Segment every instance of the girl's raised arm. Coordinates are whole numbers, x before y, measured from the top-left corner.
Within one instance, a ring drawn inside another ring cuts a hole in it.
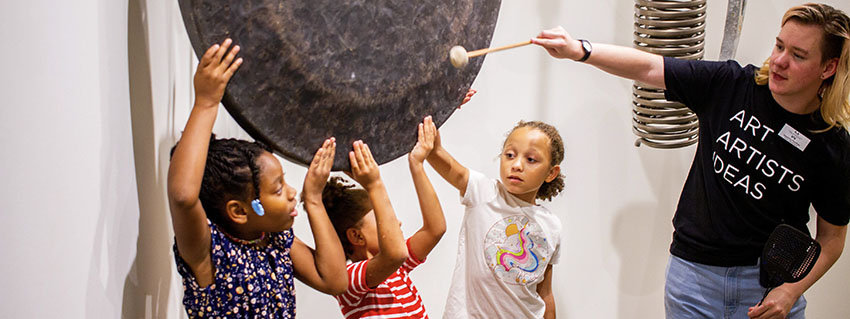
[[[304,194],[304,206],[307,213],[316,246],[315,250],[296,238],[291,249],[291,255],[296,277],[308,285],[326,294],[337,295],[345,292],[348,283],[345,261],[345,256],[339,239],[336,234],[325,209],[321,198],[322,190],[327,182],[335,153],[335,138],[326,139],[314,157],[307,172],[302,190]]]
[[[433,168],[447,181],[460,191],[462,197],[465,193],[469,173],[468,169],[455,160],[442,146],[439,131],[437,130],[434,137],[433,150],[428,154],[426,159]],[[469,101],[478,92],[470,88],[463,100],[458,108]]]
[[[465,193],[466,187],[468,182],[469,172],[467,168],[458,162],[443,148],[441,144],[439,131],[436,132],[434,143],[434,148],[430,153],[427,158],[428,163],[447,181],[460,191],[462,197]]]
[[[174,231],[180,254],[194,272],[199,281],[212,280],[212,266],[209,262],[211,241],[209,228],[204,210],[200,203],[199,196],[213,124],[217,115],[218,105],[224,93],[224,89],[232,76],[242,63],[242,58],[234,59],[240,49],[237,45],[227,52],[233,40],[227,39],[221,45],[217,44],[209,48],[200,60],[194,79],[196,99],[180,141],[175,147],[169,168],[167,182],[167,191]],[[205,265],[204,269],[199,269],[199,265]]]
[[[377,228],[379,252],[369,260],[366,269],[366,285],[371,288],[376,287],[391,275],[396,272],[408,257],[407,249],[401,229],[391,204],[376,163],[367,144],[357,140],[353,146],[353,151],[349,153],[352,170],[352,176],[367,192],[373,207]]]
[[[430,115],[418,126],[418,140],[408,157],[410,170],[418,198],[423,220],[423,225],[409,240],[409,248],[411,253],[420,260],[424,260],[440,240],[446,230],[445,218],[436,193],[425,172],[424,161],[433,149],[437,130]]]

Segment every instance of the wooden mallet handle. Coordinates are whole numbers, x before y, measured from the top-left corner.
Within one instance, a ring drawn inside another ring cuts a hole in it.
[[[530,39],[529,41],[525,41],[513,44],[503,46],[494,48],[489,48],[481,49],[469,52],[468,53],[468,57],[470,58],[486,54],[492,52],[500,51],[504,50],[518,47],[528,45],[532,43]]]

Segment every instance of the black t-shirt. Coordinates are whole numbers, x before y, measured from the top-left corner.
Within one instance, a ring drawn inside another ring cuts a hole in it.
[[[786,223],[807,233],[808,211],[810,203],[821,218],[834,225],[846,225],[850,219],[850,137],[846,131],[837,127],[822,133],[815,133],[827,127],[819,112],[803,115],[788,112],[775,102],[767,85],[757,85],[754,80],[755,66],[742,67],[734,61],[720,62],[692,61],[664,58],[666,99],[682,102],[697,114],[700,121],[699,142],[692,166],[682,191],[673,221],[675,229],[670,251],[674,255],[690,261],[717,266],[755,265],[769,234],[779,223]]]

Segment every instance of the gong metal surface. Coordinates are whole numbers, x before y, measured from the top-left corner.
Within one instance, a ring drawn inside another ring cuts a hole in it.
[[[416,142],[418,125],[426,115],[432,115],[437,126],[442,125],[459,105],[480,69],[483,58],[474,59],[463,69],[454,69],[447,59],[451,46],[459,45],[469,48],[489,48],[501,0],[445,0],[423,1],[397,0],[371,1],[319,0],[308,1],[254,0],[179,0],[182,16],[195,53],[201,55],[212,45],[230,37],[240,48],[244,62],[228,84],[222,103],[241,127],[254,138],[271,146],[277,153],[294,162],[307,166],[324,139],[333,136],[338,140],[333,170],[348,170],[348,155],[353,141],[362,140],[368,144],[377,162],[383,164],[408,153]]]

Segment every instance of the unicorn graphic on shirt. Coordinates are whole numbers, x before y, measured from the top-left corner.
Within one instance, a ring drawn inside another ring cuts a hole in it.
[[[508,238],[515,235],[519,236],[519,246],[517,251],[512,251],[510,246],[506,250],[501,244],[497,244],[499,251],[496,256],[500,264],[507,272],[511,268],[515,267],[527,272],[534,272],[539,266],[539,258],[532,250],[535,242],[528,237],[527,225],[523,225],[522,229],[518,229],[517,224],[510,224],[505,228],[505,233]]]
[[[527,217],[523,215],[516,215],[504,218],[493,225],[487,233],[484,244],[485,260],[487,264],[501,280],[507,283],[524,285],[534,283],[541,278],[548,264],[548,258],[551,254],[551,249],[539,225],[533,222]]]

